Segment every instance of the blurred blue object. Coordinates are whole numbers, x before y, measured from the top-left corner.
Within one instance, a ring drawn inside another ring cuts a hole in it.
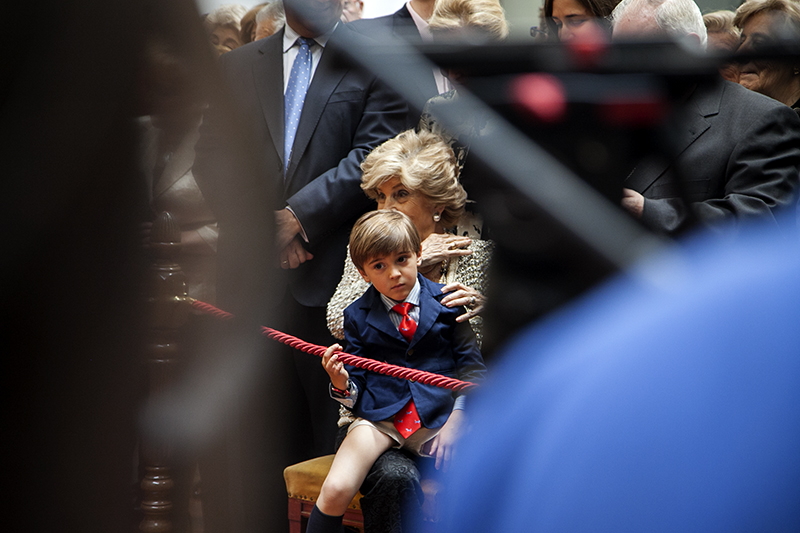
[[[732,236],[705,234],[693,237],[667,255],[658,256],[599,289],[569,309],[518,335],[508,346],[488,382],[470,400],[473,430],[464,440],[444,495],[443,518],[446,532],[614,531],[619,532],[800,531],[800,245],[771,228],[756,227]]]

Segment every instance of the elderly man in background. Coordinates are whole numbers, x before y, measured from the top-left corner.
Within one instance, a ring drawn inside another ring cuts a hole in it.
[[[693,218],[703,224],[712,225],[734,219],[760,217],[777,221],[782,211],[796,211],[798,184],[800,180],[800,120],[788,107],[731,82],[723,81],[711,87],[699,86],[693,89],[672,126],[674,159],[640,163],[626,179],[622,206],[657,232],[675,234],[687,228]],[[612,13],[614,41],[673,38],[688,40],[703,48],[706,44],[706,31],[700,10],[692,0],[623,0]]]

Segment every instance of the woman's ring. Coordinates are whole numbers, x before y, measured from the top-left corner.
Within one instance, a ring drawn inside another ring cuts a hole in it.
[[[473,297],[471,297],[468,306],[470,309],[474,308],[476,304],[476,299],[473,295]]]
[[[288,264],[288,260],[284,260],[283,262],[282,260],[282,264]]]

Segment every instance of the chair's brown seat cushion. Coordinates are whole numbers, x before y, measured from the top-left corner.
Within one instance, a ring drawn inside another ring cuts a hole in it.
[[[307,501],[316,501],[319,496],[322,484],[326,477],[333,461],[334,455],[330,455],[322,456],[289,466],[284,471],[284,476],[289,497]],[[360,509],[360,504],[361,494],[358,493],[348,507],[352,509]]]

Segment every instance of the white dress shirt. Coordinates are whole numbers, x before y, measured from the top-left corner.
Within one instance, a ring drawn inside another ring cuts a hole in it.
[[[415,12],[409,1],[406,6],[415,24],[424,43],[432,43],[433,39],[428,22]],[[433,70],[433,74],[436,82],[438,93],[443,94],[452,90],[452,86],[448,78],[444,76],[439,68],[435,67]]]
[[[288,78],[299,49],[300,45],[297,41],[300,35],[286,23],[283,39],[283,72],[284,94],[288,86]],[[314,74],[321,58],[325,47],[329,39],[339,22],[328,32],[314,38],[315,43],[310,48],[312,58],[311,73],[311,80],[313,80]]]

